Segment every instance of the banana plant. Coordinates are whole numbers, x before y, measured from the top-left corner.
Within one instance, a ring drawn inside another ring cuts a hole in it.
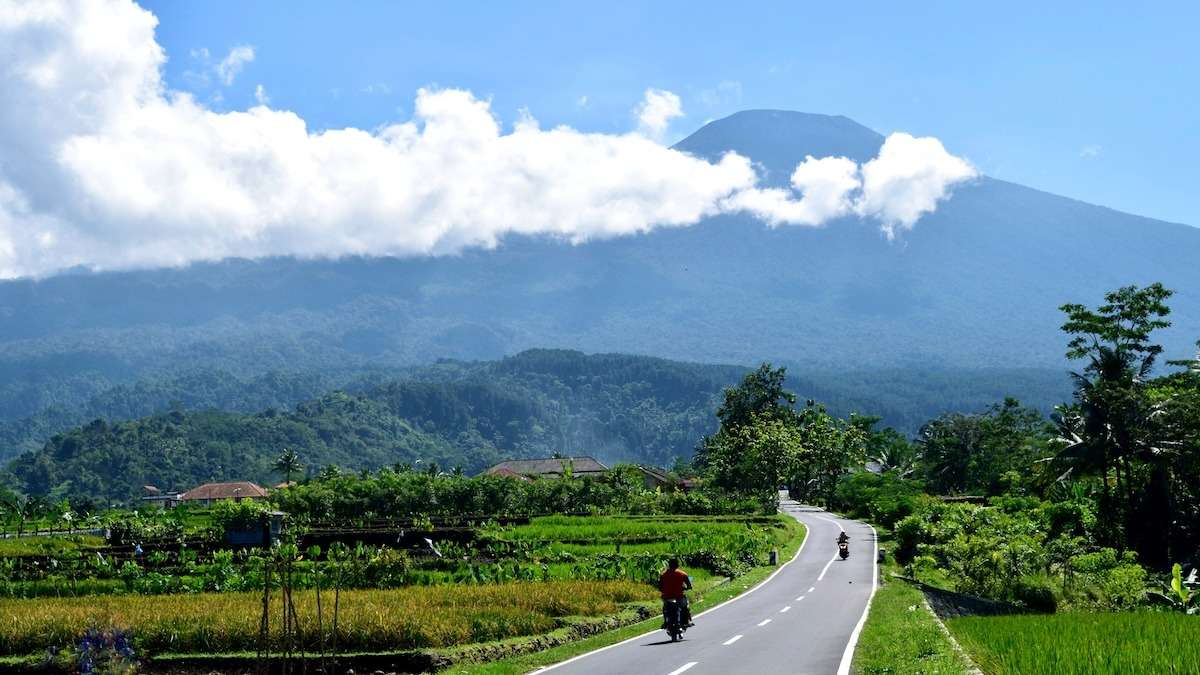
[[[1195,615],[1200,614],[1200,585],[1196,580],[1197,571],[1193,570],[1186,580],[1183,576],[1181,565],[1177,563],[1173,566],[1171,579],[1169,584],[1164,584],[1165,593],[1153,592],[1149,593],[1149,597],[1158,603],[1189,615]]]

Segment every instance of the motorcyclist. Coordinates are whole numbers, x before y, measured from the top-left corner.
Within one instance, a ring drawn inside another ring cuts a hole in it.
[[[668,562],[668,568],[660,577],[660,590],[662,599],[664,603],[664,629],[666,628],[665,619],[668,599],[678,601],[681,611],[680,622],[685,627],[693,627],[688,599],[684,591],[693,589],[691,577],[683,570],[679,568],[679,562],[677,558],[671,558]]]
[[[848,543],[849,538],[848,534],[843,530],[838,537],[837,542],[839,545]]]

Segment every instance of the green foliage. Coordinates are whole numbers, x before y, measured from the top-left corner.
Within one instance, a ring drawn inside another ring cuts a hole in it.
[[[55,436],[38,451],[21,456],[8,467],[25,493],[88,496],[104,505],[133,499],[147,483],[166,489],[187,489],[205,481],[252,480],[269,485],[282,469],[277,460],[280,447],[297,456],[291,472],[298,475],[300,456],[314,474],[331,463],[358,470],[397,465],[455,467],[471,474],[507,457],[602,453],[609,459],[625,459],[667,466],[688,455],[716,421],[713,417],[721,387],[736,379],[743,368],[693,365],[649,358],[615,355],[585,356],[577,351],[535,350],[499,361],[476,363],[444,362],[409,374],[407,379],[380,383],[360,381],[345,392],[334,392],[283,411],[274,408],[252,414],[176,409],[129,421],[110,423],[100,420]]]
[[[877,592],[854,655],[853,672],[862,675],[966,675],[967,671],[964,663],[932,614],[925,608],[922,592],[904,581],[887,581]]]
[[[1124,675],[1128,673],[1200,673],[1200,643],[1194,638],[1200,630],[1200,617],[1187,617],[1176,614],[1144,613],[1062,613],[1054,615],[1031,615],[959,618],[947,620],[947,625],[976,663],[987,673],[998,675],[1026,675],[1032,673],[1053,673],[1057,675]]]
[[[1177,563],[1173,565],[1169,582],[1164,585],[1164,593],[1155,592],[1151,594],[1154,599],[1176,611],[1189,615],[1200,614],[1200,585],[1195,581],[1196,574],[1195,570],[1189,579],[1184,580],[1182,566]]]
[[[904,479],[894,472],[878,473],[860,471],[845,475],[839,480],[833,505],[839,511],[856,518],[865,519],[889,529],[914,512],[925,497],[921,483],[917,481]]]
[[[246,499],[241,501],[223,500],[218,502],[210,507],[210,516],[214,525],[221,529],[232,529],[243,530],[257,528],[264,524],[268,510],[267,506],[260,502]]]
[[[922,456],[921,473],[930,490],[937,494],[951,495],[956,494],[997,495],[1005,489],[1004,477],[1011,472],[1027,473],[1036,461],[1049,455],[1046,446],[1053,432],[1042,414],[1010,398],[981,414],[948,413],[926,424],[921,430],[919,440]]]

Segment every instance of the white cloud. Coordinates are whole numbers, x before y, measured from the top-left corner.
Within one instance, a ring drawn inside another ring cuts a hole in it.
[[[881,218],[890,233],[932,209],[965,170],[933,139],[889,138],[879,158],[860,168],[843,158],[808,159],[795,170],[790,189],[760,189],[751,160],[731,153],[712,163],[668,148],[653,140],[682,109],[675,95],[650,89],[640,112],[641,135],[585,133],[566,127],[544,129],[525,111],[506,134],[487,102],[458,89],[418,91],[412,121],[386,124],[371,132],[353,128],[312,131],[296,113],[269,108],[264,89],[259,104],[245,111],[215,112],[185,93],[168,91],[162,80],[163,50],[154,40],[156,17],[128,0],[45,1],[34,4],[0,4],[0,210],[0,277],[37,276],[76,266],[109,269],[178,265],[227,257],[445,254],[474,246],[493,247],[511,233],[546,235],[577,242],[690,224],[717,213],[749,211],[774,224],[820,225],[837,216],[862,213]]]
[[[577,99],[576,103],[577,107],[582,108],[587,108],[589,101],[589,97],[586,95],[582,95]]]
[[[1099,156],[1103,149],[1101,145],[1097,144],[1089,144],[1080,149],[1079,156],[1082,158],[1093,158]]]
[[[243,45],[232,48],[228,54],[214,67],[219,78],[226,86],[230,86],[246,64],[253,61],[255,57],[255,52],[252,46]]]
[[[947,197],[954,185],[975,178],[979,173],[970,163],[947,152],[939,140],[931,137],[917,138],[905,133],[892,133],[885,141],[877,157],[865,163],[861,168],[862,189],[853,209],[860,216],[878,218],[884,232],[890,240],[898,231],[909,230],[922,216],[935,210],[938,203]]]
[[[264,106],[269,105],[270,101],[270,98],[262,84],[257,84],[254,93],[255,100],[259,106]]]
[[[635,110],[639,130],[650,138],[660,139],[673,119],[683,116],[682,104],[679,96],[669,91],[651,88],[646,90],[642,101]]]
[[[386,95],[391,93],[391,89],[388,84],[381,82],[376,82],[367,85],[361,89],[361,92],[368,95]]]

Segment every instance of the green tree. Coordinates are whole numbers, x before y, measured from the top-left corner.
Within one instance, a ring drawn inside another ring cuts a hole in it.
[[[303,468],[298,455],[295,451],[285,448],[281,454],[275,461],[273,465],[274,470],[283,475],[285,479],[285,484],[291,484],[291,478],[293,474],[300,472]]]
[[[778,508],[778,491],[794,473],[805,450],[800,429],[789,421],[776,418],[753,416],[745,423],[726,431],[719,432],[709,447],[708,461],[714,484],[729,491],[749,495],[759,502],[766,513],[774,513]]]
[[[1144,562],[1163,568],[1169,559],[1171,542],[1171,449],[1158,421],[1162,408],[1147,395],[1147,381],[1163,348],[1150,340],[1153,331],[1168,327],[1170,309],[1164,302],[1174,293],[1157,283],[1143,288],[1128,286],[1106,294],[1104,303],[1094,310],[1079,304],[1066,304],[1060,308],[1068,317],[1061,329],[1069,335],[1067,357],[1087,363],[1082,372],[1072,374],[1076,383],[1075,406],[1063,415],[1060,423],[1063,448],[1057,458],[1083,474],[1097,476],[1100,487],[1100,513],[1106,517],[1117,544],[1132,543]]]
[[[995,405],[982,414],[947,413],[922,426],[919,438],[924,478],[929,489],[938,494],[957,494],[974,493],[995,496],[1005,491],[1005,475],[1015,471],[1026,476],[1032,464],[1048,455],[1047,445],[1052,437],[1053,428],[1038,410],[1021,405],[1016,399],[1008,398],[1001,404]]]
[[[797,421],[803,452],[799,457],[789,481],[793,494],[799,498],[829,506],[835,502],[838,482],[848,471],[862,468],[866,460],[867,435],[854,415],[849,422],[837,418],[827,413],[824,407],[811,402],[797,413]]]

